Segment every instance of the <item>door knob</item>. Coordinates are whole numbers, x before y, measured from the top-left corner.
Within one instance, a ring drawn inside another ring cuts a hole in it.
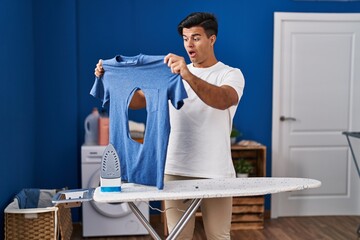
[[[280,121],[296,121],[296,118],[290,117],[280,116]]]

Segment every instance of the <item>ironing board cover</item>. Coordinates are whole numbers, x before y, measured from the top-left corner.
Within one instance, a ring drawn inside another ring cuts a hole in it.
[[[260,178],[235,178],[213,179],[187,180],[165,182],[164,188],[163,190],[159,190],[155,187],[141,185],[130,183],[126,183],[122,185],[122,192],[110,193],[101,192],[98,186],[95,191],[93,199],[98,202],[126,202],[149,201],[185,199],[208,198],[214,198],[236,196],[251,196],[271,194],[282,192],[302,190],[312,188],[316,188],[321,186],[321,182],[317,180],[304,178],[284,178],[262,177]]]

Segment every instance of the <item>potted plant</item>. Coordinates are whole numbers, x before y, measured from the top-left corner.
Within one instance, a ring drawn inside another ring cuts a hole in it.
[[[231,142],[231,144],[235,144],[237,139],[237,137],[241,136],[241,132],[239,131],[233,126],[232,129],[230,136]]]
[[[238,178],[239,177],[248,177],[248,175],[252,172],[254,168],[250,162],[242,158],[234,161],[234,167]]]

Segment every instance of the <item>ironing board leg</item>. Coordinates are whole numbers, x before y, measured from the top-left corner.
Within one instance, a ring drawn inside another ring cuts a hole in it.
[[[144,216],[141,212],[133,202],[128,202],[129,207],[130,207],[133,212],[142,223],[144,227],[148,230],[149,234],[154,238],[152,239],[161,240],[160,236],[159,236],[150,224],[149,222]]]
[[[176,239],[176,238],[180,233],[183,229],[190,218],[196,211],[200,204],[202,200],[203,199],[194,199],[188,208],[183,215],[167,238],[167,240],[171,240]],[[143,215],[141,212],[133,202],[128,202],[129,207],[130,207],[133,212],[142,223],[149,233],[155,240],[159,240],[161,239],[149,222]]]
[[[173,229],[170,233],[167,239],[169,240],[176,239],[187,223],[193,214],[195,214],[195,213],[199,206],[202,200],[203,199],[193,199],[190,205]]]

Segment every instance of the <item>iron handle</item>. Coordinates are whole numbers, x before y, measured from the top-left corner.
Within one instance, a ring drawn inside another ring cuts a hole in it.
[[[280,121],[296,121],[296,118],[290,117],[280,116]]]

